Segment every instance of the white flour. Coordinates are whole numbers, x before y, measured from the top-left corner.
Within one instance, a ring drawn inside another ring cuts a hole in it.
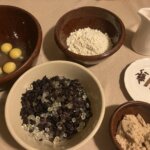
[[[68,50],[77,54],[84,55],[89,55],[87,56],[94,55],[98,55],[103,53],[112,47],[112,45],[111,41],[109,37],[106,32],[105,34],[100,31],[101,30],[92,29],[88,27],[89,28],[80,29],[70,33],[70,36],[68,37],[66,43],[67,41]]]

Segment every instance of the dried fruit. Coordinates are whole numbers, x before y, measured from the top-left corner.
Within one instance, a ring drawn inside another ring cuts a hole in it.
[[[31,126],[31,124],[35,126],[28,131],[33,133],[36,138],[41,141],[47,138],[55,143],[56,139],[59,138],[59,140],[71,138],[75,133],[82,131],[89,119],[92,115],[90,107],[90,103],[87,95],[84,89],[80,83],[77,79],[73,80],[63,77],[56,76],[49,79],[45,76],[43,79],[35,81],[31,84],[32,88],[23,93],[21,98],[22,108],[20,114],[23,120],[23,124],[26,128]],[[45,136],[45,133],[47,137],[44,137],[41,133],[42,131]],[[37,133],[35,135],[35,128]]]

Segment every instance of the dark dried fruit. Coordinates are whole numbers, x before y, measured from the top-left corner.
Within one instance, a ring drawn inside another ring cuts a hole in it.
[[[56,136],[62,138],[70,138],[75,134],[78,132],[78,127],[79,129],[82,124],[86,124],[92,115],[90,107],[90,103],[86,93],[84,89],[80,83],[78,79],[72,80],[62,77],[56,76],[49,79],[45,76],[44,75],[43,79],[35,81],[31,84],[31,89],[22,94],[21,102],[22,106],[22,108],[20,114],[22,118],[23,124],[31,124],[35,126],[36,127],[38,127],[39,131],[43,131],[49,134],[49,139],[53,141]],[[40,141],[44,139],[39,139]],[[33,119],[28,119],[31,118]]]

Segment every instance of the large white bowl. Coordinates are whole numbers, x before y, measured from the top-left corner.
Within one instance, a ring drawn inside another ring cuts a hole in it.
[[[5,117],[7,126],[10,132],[17,142],[25,148],[27,149],[34,150],[38,150],[36,149],[43,150],[66,149],[76,149],[80,147],[85,144],[88,140],[92,138],[99,128],[103,119],[105,110],[104,97],[103,91],[101,85],[94,75],[84,67],[78,64],[67,61],[51,61],[53,62],[48,62],[37,66],[29,70],[18,79],[13,86],[10,91],[7,98],[5,108]],[[21,116],[20,118],[21,102],[21,96],[26,90],[34,80],[40,79],[46,75],[47,77],[51,77],[56,75],[63,76],[73,79],[79,79],[79,80],[86,90],[91,103],[91,106],[93,115],[90,119],[87,125],[83,131],[77,134],[71,139],[67,142],[60,146],[54,146],[51,144],[37,141],[32,137],[28,135],[30,134],[21,127],[22,123]]]

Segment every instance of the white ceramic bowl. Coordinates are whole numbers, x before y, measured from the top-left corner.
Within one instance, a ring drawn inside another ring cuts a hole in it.
[[[36,149],[43,150],[66,149],[76,149],[80,147],[85,144],[88,140],[92,138],[99,128],[103,119],[105,110],[104,97],[103,91],[100,83],[99,82],[90,71],[84,67],[78,64],[67,61],[51,61],[53,62],[48,62],[37,66],[29,70],[20,77],[15,83],[11,89],[9,93],[6,101],[5,110],[5,117],[7,126],[10,132],[17,142],[25,148],[27,149],[34,150],[38,150]],[[47,77],[51,77],[57,75],[64,76],[73,79],[79,79],[79,80],[84,87],[87,92],[89,98],[91,102],[91,106],[93,115],[90,119],[87,125],[84,129],[84,130],[77,134],[71,139],[67,141],[67,142],[60,146],[54,146],[48,143],[40,142],[36,140],[32,137],[28,135],[30,134],[21,127],[22,121],[20,116],[21,104],[21,96],[26,90],[34,80],[40,79],[46,75]]]

